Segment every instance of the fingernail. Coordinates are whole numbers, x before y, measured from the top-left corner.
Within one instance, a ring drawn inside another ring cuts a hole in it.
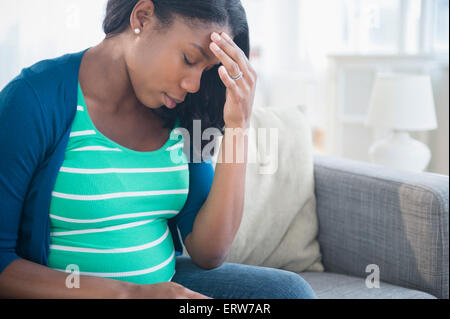
[[[212,49],[216,51],[219,51],[220,49],[216,43],[212,42],[211,45]]]
[[[232,41],[231,37],[226,34],[228,33],[222,32],[222,36],[229,41]]]
[[[221,39],[220,35],[214,32],[213,31],[212,38],[212,39],[216,41],[220,41]]]

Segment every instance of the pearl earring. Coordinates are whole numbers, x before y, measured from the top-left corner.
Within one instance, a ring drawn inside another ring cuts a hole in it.
[[[134,29],[135,34],[138,34],[136,35],[140,34],[141,30],[139,28],[135,28],[137,29]]]

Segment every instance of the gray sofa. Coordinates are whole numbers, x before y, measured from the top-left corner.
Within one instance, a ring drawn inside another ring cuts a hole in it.
[[[325,156],[316,155],[314,159],[315,190],[319,225],[319,241],[325,273],[307,272],[300,273],[303,278],[310,283],[319,298],[449,298],[449,212],[448,208],[449,188],[449,176],[427,173],[415,173],[391,169],[372,164]],[[379,288],[367,288],[366,279],[372,272],[366,272],[366,266],[372,264],[378,265],[380,282]]]

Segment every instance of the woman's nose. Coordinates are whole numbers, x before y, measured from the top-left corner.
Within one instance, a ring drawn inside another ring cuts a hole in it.
[[[189,75],[183,78],[181,85],[183,89],[190,93],[194,93],[199,92],[202,73],[200,72],[191,72]]]

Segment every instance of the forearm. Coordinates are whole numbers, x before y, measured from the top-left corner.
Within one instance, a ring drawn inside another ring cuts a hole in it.
[[[199,211],[194,223],[193,230],[191,234],[191,247],[196,248],[189,252],[194,261],[200,261],[204,260],[204,264],[208,264],[207,260],[214,260],[215,263],[224,259],[228,253],[240,225],[242,217],[244,201],[245,180],[247,161],[248,138],[246,134],[242,132],[238,132],[233,140],[233,136],[227,129],[223,138],[218,157],[213,181],[209,195],[207,199]]]
[[[87,276],[80,276],[80,281],[79,288],[68,288],[66,285],[66,280],[69,274],[58,271],[45,266],[22,259],[17,259],[5,268],[0,277],[0,298],[31,298],[46,299],[69,298],[85,299],[96,298],[105,298],[109,299],[120,298],[126,298],[129,291],[133,288],[133,284],[125,282],[110,279]]]

